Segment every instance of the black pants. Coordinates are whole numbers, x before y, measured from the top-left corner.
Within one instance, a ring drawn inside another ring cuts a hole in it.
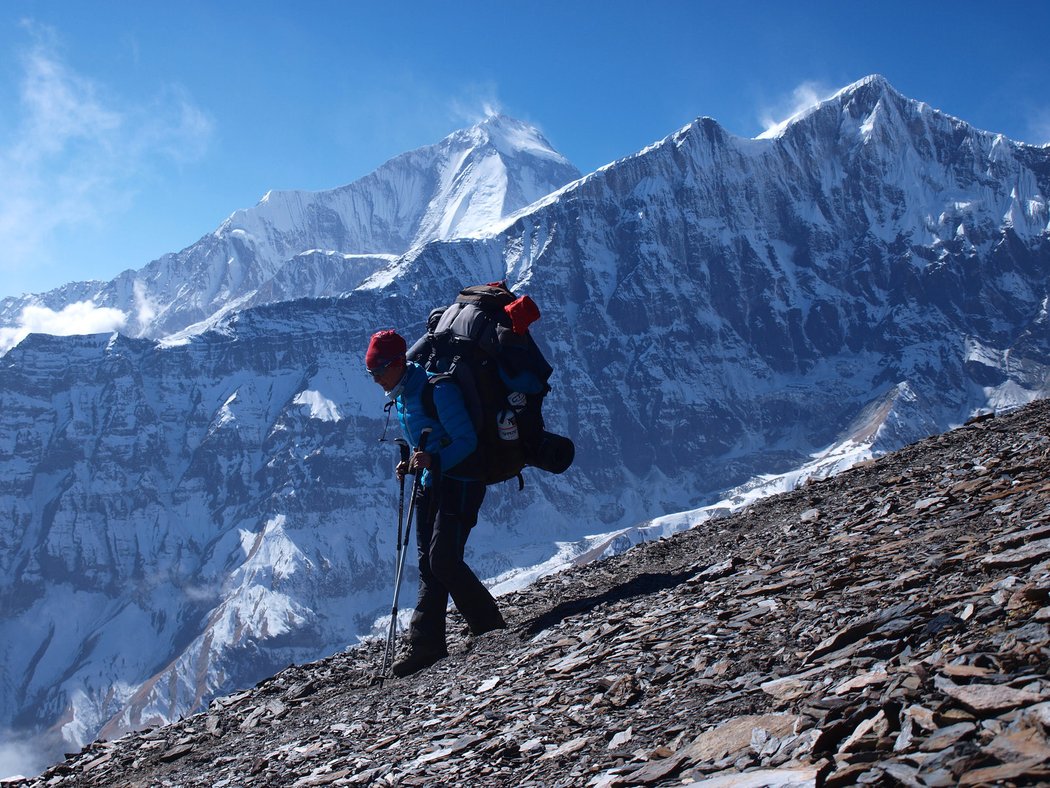
[[[482,482],[464,481],[441,476],[430,489],[424,490],[417,502],[417,543],[419,562],[419,595],[409,632],[412,648],[430,652],[446,650],[446,610],[450,596],[473,632],[485,632],[503,621],[494,598],[464,561],[464,550],[470,531],[476,523],[478,512],[485,495],[485,486]]]

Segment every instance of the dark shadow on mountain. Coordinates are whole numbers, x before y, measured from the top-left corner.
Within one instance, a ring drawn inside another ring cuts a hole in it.
[[[696,568],[687,571],[674,573],[644,573],[624,583],[615,586],[599,595],[563,602],[552,609],[525,623],[522,630],[524,635],[531,636],[560,623],[569,617],[583,613],[607,603],[618,603],[635,597],[653,594],[677,586],[696,574]]]

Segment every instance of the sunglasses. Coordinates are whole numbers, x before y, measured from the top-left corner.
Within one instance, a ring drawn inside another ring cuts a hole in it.
[[[393,359],[374,369],[365,369],[373,379],[377,379],[383,375],[386,371],[397,359]]]

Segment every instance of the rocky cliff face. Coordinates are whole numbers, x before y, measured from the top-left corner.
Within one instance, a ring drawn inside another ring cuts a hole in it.
[[[333,653],[364,632],[389,604],[394,528],[393,449],[375,442],[383,432],[380,392],[361,371],[368,335],[382,326],[417,334],[430,307],[448,302],[461,285],[502,279],[536,299],[545,314],[534,331],[556,369],[548,410],[550,428],[574,437],[579,459],[564,477],[530,474],[525,493],[493,489],[470,547],[479,574],[506,579],[518,567],[621,548],[639,534],[583,539],[709,503],[754,477],[792,470],[833,446],[842,458],[882,452],[963,421],[976,410],[1013,406],[1048,394],[1050,259],[1045,195],[1050,191],[1050,152],[984,133],[896,93],[879,77],[853,85],[767,139],[739,140],[704,118],[639,153],[573,182],[476,237],[432,242],[397,257],[311,251],[317,278],[292,265],[277,274],[323,293],[327,276],[353,287],[343,298],[290,300],[232,313],[212,331],[153,340],[118,337],[30,338],[4,356],[0,377],[0,655],[9,670],[0,699],[0,723],[59,731],[70,741],[176,718],[218,694],[250,684],[283,665]]]

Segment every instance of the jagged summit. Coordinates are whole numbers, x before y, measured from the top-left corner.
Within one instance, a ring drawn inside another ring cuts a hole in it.
[[[908,102],[923,106],[920,102],[914,102],[897,91],[883,75],[874,74],[863,78],[841,89],[832,95],[798,112],[759,135],[756,139],[767,139],[780,137],[793,127],[815,114],[844,111],[855,117],[865,117],[874,111],[880,101],[887,100],[895,103]]]
[[[494,113],[467,129],[455,132],[450,137],[467,137],[479,143],[492,145],[502,156],[517,156],[526,154],[540,158],[547,158],[567,166],[572,166],[564,156],[555,149],[538,128],[530,124],[501,113]]]
[[[849,95],[856,96],[866,92],[876,96],[888,95],[899,98],[903,98],[902,94],[893,87],[887,78],[880,74],[871,74],[860,79],[836,92],[832,98]]]
[[[523,121],[499,113],[491,115],[469,127],[454,131],[437,143],[399,154],[362,179],[334,189],[315,192],[296,190],[275,190],[268,192],[255,207],[265,204],[309,199],[311,195],[326,195],[360,191],[360,183],[365,182],[371,185],[376,181],[391,177],[391,173],[414,168],[425,162],[433,167],[435,157],[440,160],[439,166],[451,166],[454,173],[461,176],[466,163],[455,159],[496,155],[508,165],[512,159],[528,159],[532,157],[555,162],[577,177],[578,172],[564,156],[554,149],[537,128]],[[366,248],[362,246],[348,251],[360,253],[378,252],[399,253],[406,251],[413,240],[403,240],[389,248]],[[219,234],[239,225],[253,209],[236,211],[215,232]]]
[[[800,111],[757,136],[756,139],[778,139],[788,134],[803,135],[812,133],[811,126],[815,124],[826,126],[836,122],[842,123],[849,119],[853,126],[864,132],[880,124],[895,123],[924,127],[952,129],[952,133],[973,136],[988,140],[986,146],[995,141],[1017,147],[1040,148],[1018,140],[1010,140],[1000,133],[979,129],[959,118],[901,93],[882,75],[874,74],[861,79],[841,89],[830,96]]]

